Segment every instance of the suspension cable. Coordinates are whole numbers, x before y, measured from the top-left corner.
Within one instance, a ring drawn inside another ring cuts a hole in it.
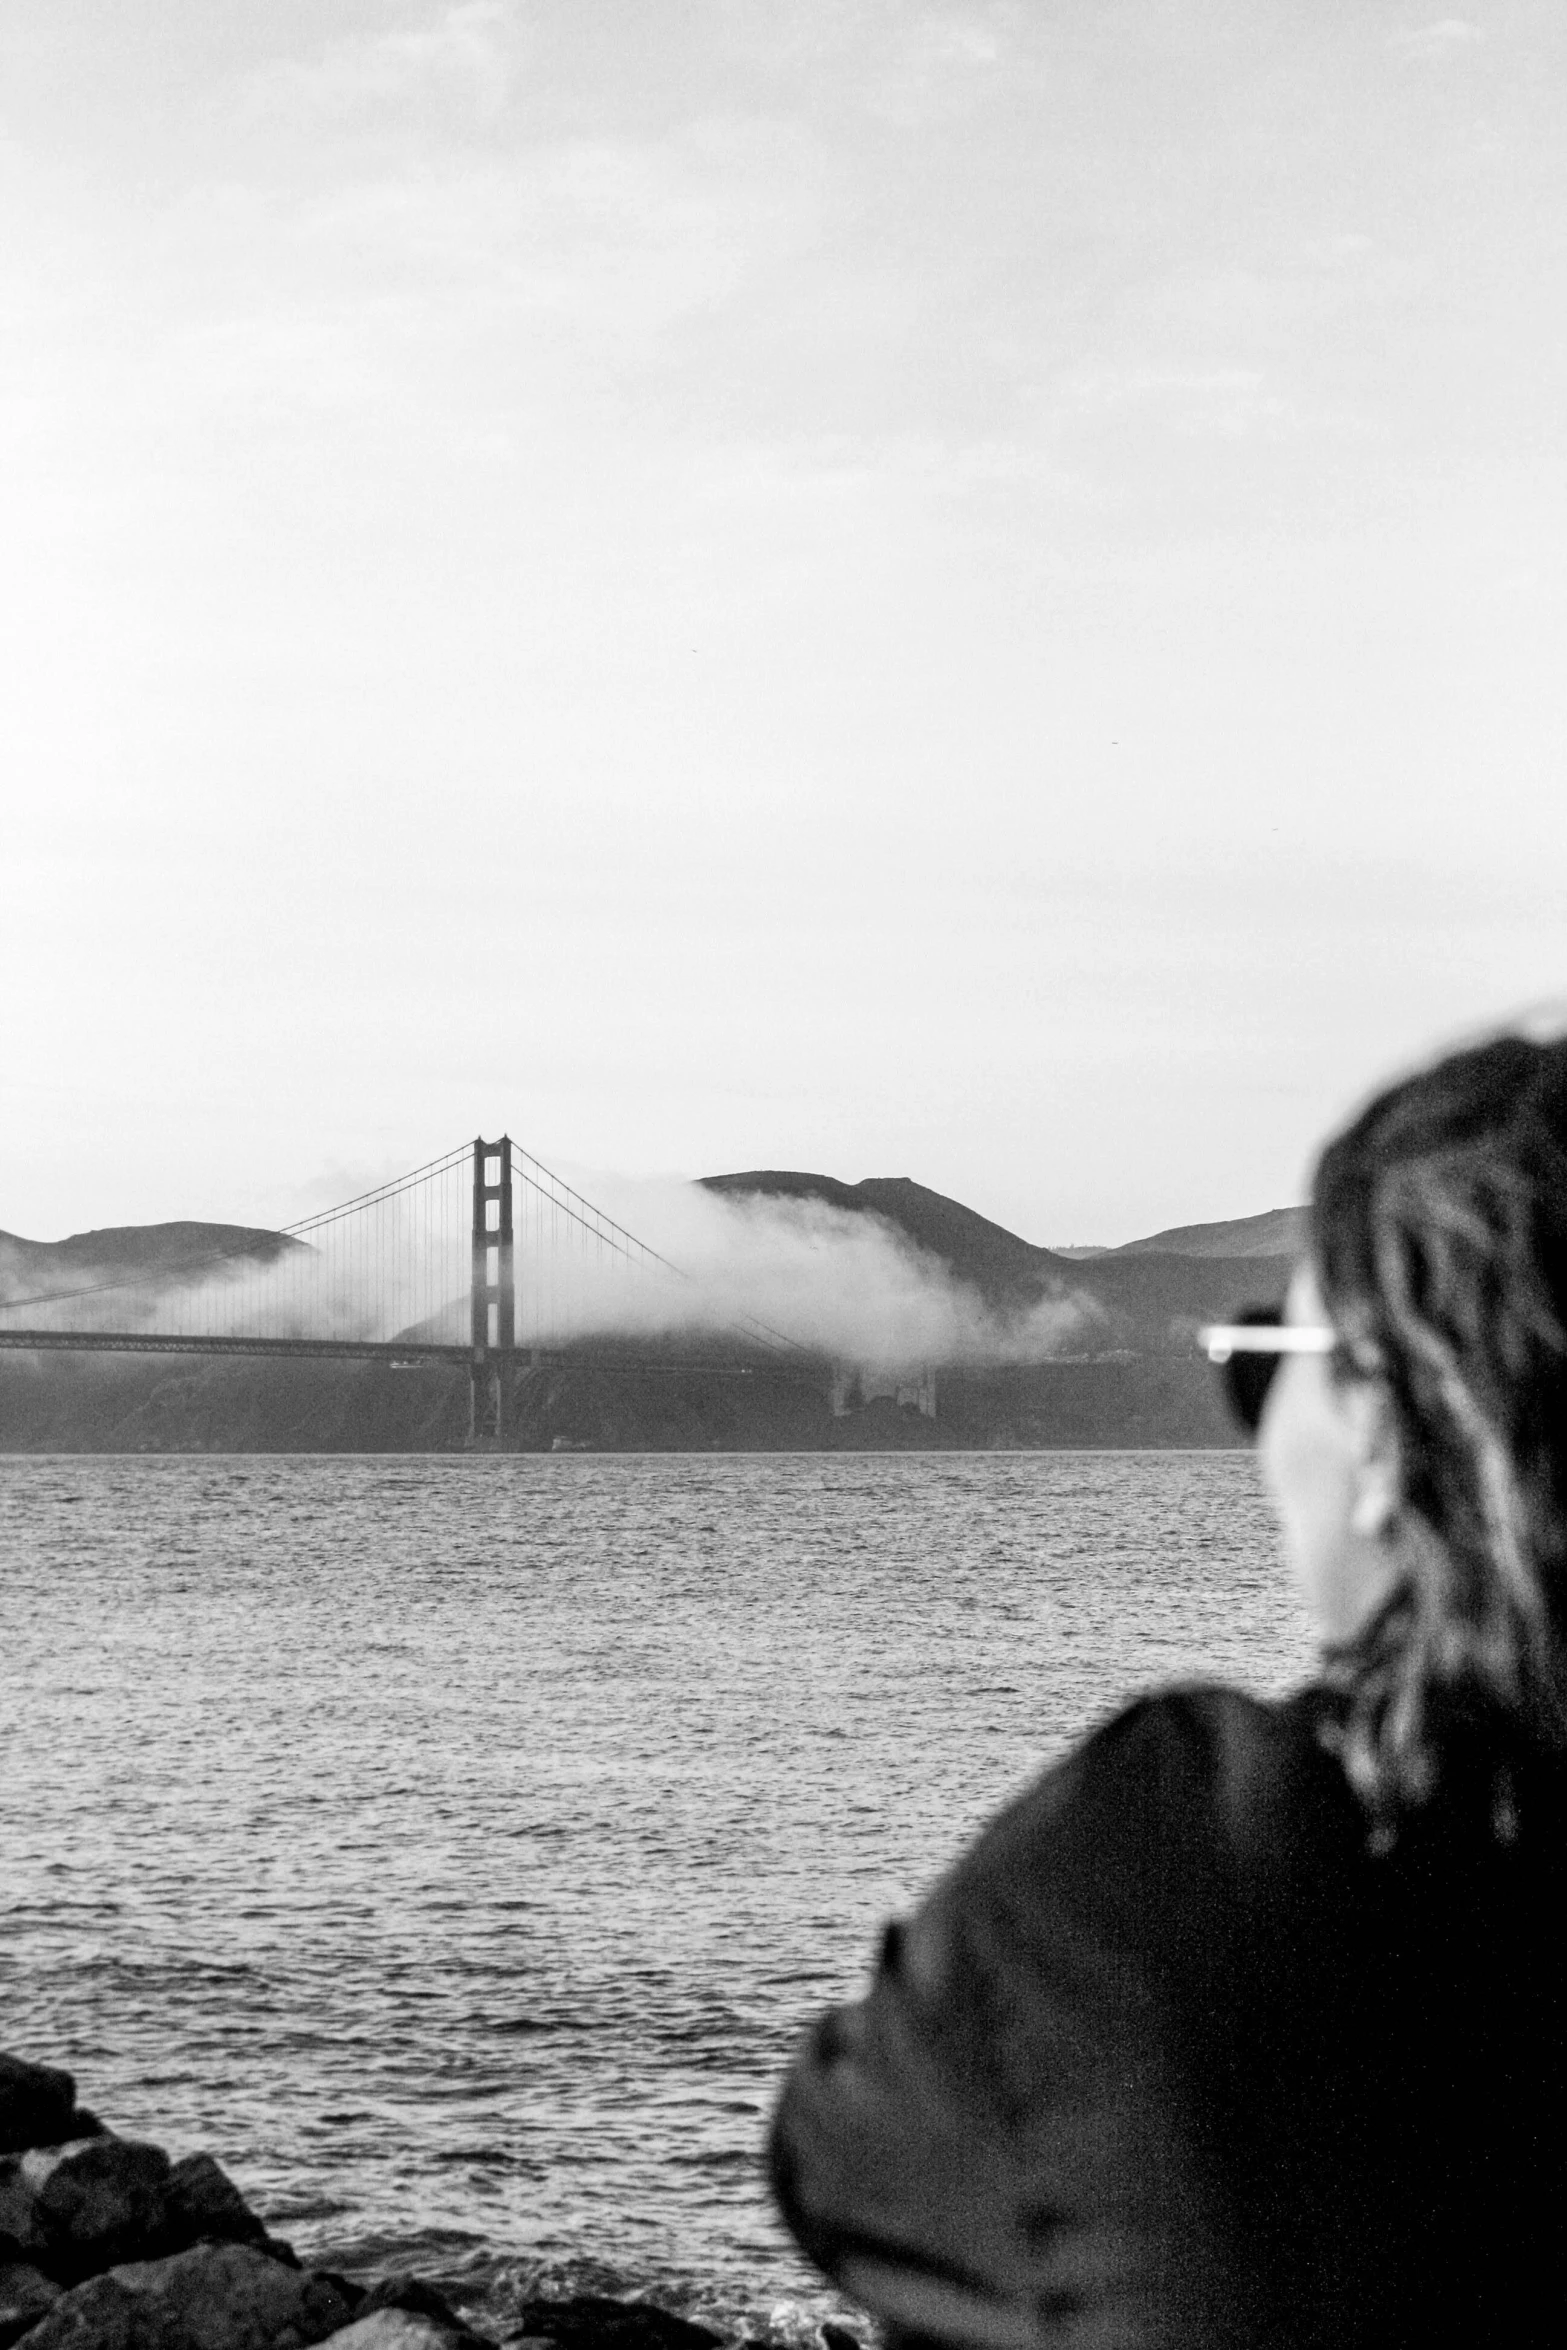
[[[652,1260],[692,1287],[700,1286],[695,1276],[607,1216],[513,1140],[513,1153],[540,1171],[565,1199],[547,1191],[536,1179],[520,1169],[521,1180],[630,1262],[637,1262],[639,1257]],[[799,1341],[755,1315],[744,1311],[739,1318],[723,1321],[720,1326],[769,1346],[805,1356],[812,1351]],[[571,1201],[588,1211],[588,1217],[578,1213]]]
[[[100,1295],[119,1290],[143,1287],[162,1276],[187,1273],[235,1260],[253,1261],[258,1253],[252,1244],[235,1244],[194,1256],[177,1258],[164,1267],[153,1265],[108,1281],[0,1301],[0,1312]],[[320,1229],[354,1212],[430,1181],[466,1161],[469,1146],[464,1146],[418,1169],[349,1200],[288,1225],[264,1230],[267,1238],[279,1237],[299,1241],[303,1234]],[[284,1261],[282,1251],[271,1262]]]

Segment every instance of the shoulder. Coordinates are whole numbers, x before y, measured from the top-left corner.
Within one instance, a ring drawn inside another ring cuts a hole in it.
[[[824,2018],[798,2058],[773,2128],[774,2181],[796,2234],[822,2266],[881,2314],[933,2339],[1014,2344],[1043,2340],[1041,2309],[1115,2305],[1121,2331],[1165,2279],[1182,2311],[1205,2280],[1230,2291],[1244,2256],[1231,2241],[1223,2127],[1258,1986],[1277,1989],[1277,1905],[1254,1889],[1315,1808],[1331,1814],[1343,1776],[1316,1736],[1326,1706],[1314,1692],[1272,1707],[1217,1686],[1173,1688],[1129,1706],[1073,1748],[988,1826],[907,1922],[889,1929],[867,1997]],[[1238,2326],[1213,2327],[1201,2339],[1242,2338]],[[1167,2328],[1137,2321],[1138,2337],[1166,2339]],[[1199,2335],[1176,2317],[1183,2342]]]
[[[1130,1822],[1153,1820],[1167,1836],[1184,1826],[1244,1868],[1275,1850],[1358,1818],[1347,1783],[1326,1737],[1339,1703],[1325,1688],[1311,1684],[1281,1701],[1262,1701],[1225,1685],[1190,1682],[1135,1701],[1089,1736],[1066,1762],[1059,1791],[1051,1789],[1049,1772],[1021,1800],[1047,1814],[1056,1802],[1115,1812]]]
[[[1168,1830],[1180,1820],[1205,1820],[1216,1837],[1249,1842],[1258,1822],[1276,1822],[1282,1808],[1315,1796],[1342,1779],[1321,1738],[1333,1702],[1323,1690],[1311,1686],[1280,1702],[1263,1702],[1222,1684],[1180,1684],[1135,1700],[1094,1730],[1001,1813],[980,1843],[1054,1833],[1079,1817],[1118,1836],[1153,1816]]]
[[[1190,1684],[1141,1698],[1110,1718],[1043,1774],[991,1822],[935,1889],[925,1912],[933,1929],[957,1922],[1014,1946],[1071,1927],[1128,1948],[1156,1937],[1200,1937],[1265,1884],[1320,1864],[1325,1849],[1357,1847],[1363,1834],[1350,1790],[1320,1735],[1331,1701],[1312,1687],[1281,1703],[1265,1703],[1221,1685]]]

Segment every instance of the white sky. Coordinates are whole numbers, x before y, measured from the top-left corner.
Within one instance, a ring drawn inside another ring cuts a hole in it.
[[[1311,1144],[1365,1083],[1438,1038],[1562,991],[1567,930],[1567,11],[1505,0],[1444,19],[1378,0],[969,0],[136,0],[8,0],[0,19],[1,1226],[46,1239],[85,1225],[189,1215],[271,1221],[505,1125],[547,1160],[640,1173],[772,1165],[917,1176],[1040,1241],[1106,1240],[1297,1197]]]

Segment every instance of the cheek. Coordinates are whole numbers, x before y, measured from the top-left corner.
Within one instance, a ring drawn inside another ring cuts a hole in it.
[[[1317,1587],[1342,1552],[1349,1530],[1354,1488],[1349,1444],[1323,1365],[1313,1358],[1293,1357],[1282,1363],[1269,1395],[1258,1439],[1259,1464],[1294,1562],[1310,1586]]]

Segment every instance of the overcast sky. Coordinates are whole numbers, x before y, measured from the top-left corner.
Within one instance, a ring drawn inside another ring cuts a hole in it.
[[[1567,14],[1552,0],[1437,16],[1376,0],[966,0],[9,0],[0,18],[0,658],[4,780],[0,1226],[45,1239],[94,1224],[188,1216],[276,1221],[504,1125],[546,1160],[639,1173],[779,1166],[918,1177],[1041,1242],[1108,1240],[1298,1197],[1313,1141],[1377,1074],[1446,1036],[1563,992],[1567,922]]]

